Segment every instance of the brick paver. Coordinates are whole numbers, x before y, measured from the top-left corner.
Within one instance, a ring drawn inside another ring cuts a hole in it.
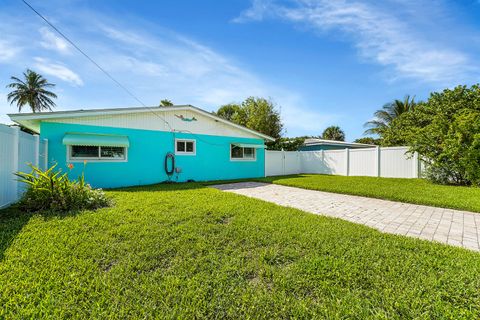
[[[259,199],[317,214],[335,217],[372,227],[386,233],[399,234],[412,237],[445,243],[456,246],[460,246],[471,250],[480,251],[479,241],[480,235],[480,213],[475,213],[450,209],[411,204],[377,199],[296,188],[278,185],[253,182],[226,184],[212,186],[220,190],[231,192]]]

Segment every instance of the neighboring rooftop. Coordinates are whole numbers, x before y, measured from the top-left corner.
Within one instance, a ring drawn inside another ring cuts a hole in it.
[[[346,148],[363,148],[376,147],[376,145],[360,143],[331,140],[323,139],[311,138],[307,138],[304,143],[303,146],[307,147],[318,146],[332,146]]]

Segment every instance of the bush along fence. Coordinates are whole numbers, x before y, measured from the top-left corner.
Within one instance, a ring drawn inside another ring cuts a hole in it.
[[[353,149],[310,151],[276,151],[266,150],[265,175],[270,176],[296,174],[326,174],[352,176],[365,176],[384,177],[407,178],[420,178],[423,166],[419,158],[417,153],[412,154],[408,153],[408,147],[377,147],[375,148]]]
[[[19,127],[11,127],[0,124],[0,208],[5,207],[15,202],[20,198],[24,191],[25,185],[17,180],[19,179],[13,174],[20,171],[25,172],[31,172],[30,164],[43,169],[47,169],[48,153],[48,141],[45,139],[41,141],[38,135],[32,135],[21,131]]]

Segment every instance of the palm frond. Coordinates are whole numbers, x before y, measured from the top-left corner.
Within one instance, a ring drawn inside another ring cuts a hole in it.
[[[397,99],[391,102],[384,104],[381,109],[377,110],[374,114],[374,119],[369,121],[364,124],[364,127],[369,128],[363,133],[368,134],[376,134],[381,135],[389,126],[391,122],[402,114],[406,112],[413,111],[416,105],[415,100],[414,102],[415,97],[410,97],[410,95],[406,95],[402,101]]]
[[[24,106],[28,104],[33,112],[48,110],[52,110],[52,108],[56,106],[52,99],[58,98],[56,94],[44,88],[48,88],[55,87],[55,84],[49,83],[48,80],[39,74],[29,69],[28,69],[23,73],[24,81],[18,78],[13,76],[11,78],[14,82],[7,85],[7,88],[16,89],[7,94],[7,100],[12,104],[16,104],[20,112]]]

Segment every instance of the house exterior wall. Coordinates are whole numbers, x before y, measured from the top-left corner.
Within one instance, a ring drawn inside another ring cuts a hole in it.
[[[170,180],[174,181],[183,182],[190,180],[199,181],[234,179],[257,177],[263,177],[265,172],[264,160],[265,154],[264,149],[256,149],[256,161],[236,160],[230,160],[230,143],[242,143],[263,144],[263,139],[253,138],[170,132],[153,130],[142,130],[138,129],[65,123],[42,122],[40,126],[41,138],[49,141],[48,147],[49,165],[57,164],[57,168],[69,173],[70,178],[77,178],[84,170],[86,181],[94,187],[109,188],[159,183],[169,179],[164,169],[164,160],[167,153],[175,151],[174,138],[192,139],[196,140],[196,155],[175,155],[176,167],[181,168],[181,173],[174,173]],[[67,146],[61,142],[67,132],[123,135],[128,136],[130,143],[128,150],[128,157],[126,162],[90,161],[84,166],[84,162],[73,162],[74,167],[71,171],[67,166]]]

